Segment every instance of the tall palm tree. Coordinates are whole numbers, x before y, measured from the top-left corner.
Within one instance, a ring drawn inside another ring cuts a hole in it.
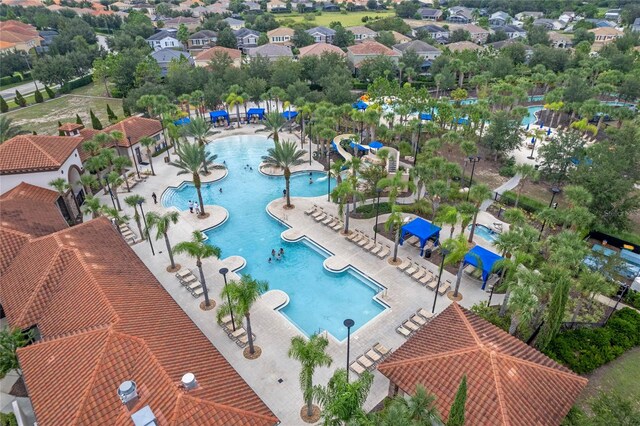
[[[279,142],[279,131],[286,121],[284,117],[280,114],[275,112],[265,114],[264,123],[267,129],[270,133],[269,137],[272,137],[275,142]]]
[[[211,137],[214,133],[211,123],[206,122],[203,118],[195,117],[184,129],[184,133],[185,135],[193,137],[199,145],[204,147],[208,143],[207,138]],[[204,170],[205,174],[208,174],[208,169],[205,164]]]
[[[401,228],[404,223],[401,212],[400,208],[396,205],[392,205],[392,212],[385,223],[385,228],[388,232],[393,231],[395,232],[394,253],[392,261],[397,263],[397,255],[400,237]]]
[[[362,407],[367,397],[373,381],[373,374],[367,371],[362,374],[355,380],[349,382],[346,369],[338,369],[330,379],[326,387],[316,385],[314,388],[314,399],[322,405],[322,410],[321,414],[324,425],[360,424],[367,416]]]
[[[375,424],[382,426],[403,425],[429,425],[442,424],[441,420],[435,405],[435,396],[427,391],[422,384],[418,384],[414,394],[410,396],[398,395],[391,399],[385,406],[384,410],[378,412],[375,418]]]
[[[205,168],[212,165],[217,156],[206,152],[204,147],[196,144],[182,143],[177,152],[178,159],[170,164],[179,169],[177,175],[186,174],[191,174],[194,186],[197,192],[200,206],[200,217],[205,217],[204,204],[201,191],[201,183],[200,174],[205,175]]]
[[[343,160],[339,159],[332,163],[329,172],[330,176],[336,179],[336,184],[338,185],[343,182],[342,181],[342,176],[341,174],[343,166],[344,168],[345,163]]]
[[[254,279],[248,274],[242,274],[240,281],[231,280],[224,288],[221,293],[221,298],[228,298],[231,302],[231,306],[227,303],[223,303],[220,307],[217,314],[219,318],[229,314],[232,308],[240,320],[244,315],[246,322],[246,327],[248,338],[249,352],[252,356],[255,352],[250,317],[250,310],[252,306],[262,294],[268,290],[268,282]]]
[[[240,112],[240,108],[239,110],[240,105],[244,103],[244,100],[241,95],[232,92],[227,95],[226,99],[226,103],[228,104],[229,109],[231,109],[235,107],[236,111],[238,126],[239,129],[241,127]]]
[[[461,284],[464,266],[464,260],[469,248],[466,240],[462,234],[455,239],[450,239],[446,240],[442,243],[442,247],[447,249],[449,252],[446,256],[444,261],[445,265],[452,265],[459,264],[456,280],[455,288],[452,296],[454,299],[458,297],[460,284]],[[478,261],[480,264],[480,260],[478,257]],[[479,268],[482,268],[479,263]]]
[[[155,176],[155,171],[153,165],[153,158],[151,149],[156,146],[157,142],[152,138],[147,136],[140,138],[139,142],[146,150],[147,155],[151,170],[153,176]]]
[[[149,233],[151,229],[156,228],[157,231],[155,239],[157,240],[164,237],[165,242],[171,265],[167,270],[172,273],[180,268],[175,264],[171,245],[168,236],[168,232],[172,224],[176,224],[179,219],[179,213],[175,211],[170,211],[161,215],[154,212],[147,213],[146,218],[148,227],[147,232]]]
[[[111,187],[113,196],[115,199],[118,211],[122,210],[118,194],[118,188],[125,182],[117,171],[111,171],[107,176],[107,180]]]
[[[99,183],[96,177],[90,173],[86,173],[81,175],[79,180],[75,183],[82,185],[84,189],[85,193],[85,197],[92,195],[93,191],[92,190],[99,187]]]
[[[535,180],[539,173],[532,164],[519,164],[514,167],[515,172],[520,175],[520,180],[518,186],[515,203],[514,207],[517,208],[518,206],[519,199],[526,183],[530,178]]]
[[[219,247],[205,243],[205,235],[200,231],[194,231],[192,235],[192,240],[180,242],[174,246],[173,253],[178,254],[185,253],[190,257],[196,259],[196,265],[198,268],[205,301],[205,307],[209,308],[211,305],[209,297],[204,273],[202,267],[202,260],[211,257],[219,258],[221,254],[221,250]]]
[[[126,184],[127,190],[129,192],[131,192],[130,186],[128,181],[126,177],[126,168],[132,166],[132,163],[129,157],[119,156],[113,159],[113,168],[118,174],[122,176],[122,178]]]
[[[23,134],[28,133],[27,131],[21,128],[21,126],[13,124],[13,118],[2,116],[0,119],[0,144],[16,136]]]
[[[324,366],[329,367],[332,362],[332,358],[325,352],[329,342],[325,337],[315,334],[313,334],[309,339],[299,336],[292,337],[291,346],[288,352],[289,357],[301,362],[300,384],[307,407],[307,417],[313,416],[313,375],[316,368]]]
[[[104,186],[104,194],[107,194],[107,187],[104,183],[103,175],[102,174],[107,167],[107,161],[105,157],[100,155],[96,155],[88,158],[85,163],[85,168],[91,173],[95,173],[97,182]]]
[[[457,209],[453,206],[444,206],[439,212],[436,217],[435,223],[451,225],[449,239],[453,238],[454,229],[458,221],[459,214]]]
[[[393,176],[382,179],[378,181],[377,188],[380,189],[389,189],[389,202],[391,205],[395,204],[397,198],[401,191],[405,189],[415,190],[417,188],[413,182],[403,180],[403,172],[399,170]]]
[[[115,225],[117,225],[119,231],[119,226],[125,224],[129,222],[130,218],[127,214],[121,214],[117,209],[104,206],[102,212],[113,221]]]
[[[538,298],[535,293],[535,290],[541,282],[541,278],[540,273],[526,269],[520,269],[516,274],[517,284],[513,286],[509,302],[509,308],[511,311],[511,323],[509,329],[510,335],[515,335],[518,327],[521,323],[530,321],[538,304]]]
[[[57,191],[59,195],[62,199],[69,214],[72,224],[76,224],[77,223],[71,209],[64,196],[70,188],[70,186],[64,178],[57,178],[47,183]]]
[[[472,225],[470,233],[468,240],[469,243],[473,242],[473,238],[475,231],[477,220],[478,213],[481,205],[484,200],[491,198],[492,193],[488,186],[484,184],[480,184],[473,186],[470,190],[469,197],[474,204],[476,208],[476,210],[473,216]]]
[[[354,189],[354,185],[350,181],[354,177],[350,177],[348,180],[344,181],[335,187],[331,194],[332,200],[338,204],[338,216],[346,215],[345,216],[343,233],[348,234],[349,232],[349,215],[350,217],[349,201],[351,197],[355,198],[358,197],[362,198],[363,194]]]
[[[291,209],[290,196],[290,182],[291,172],[290,168],[305,163],[303,158],[307,151],[297,149],[295,142],[289,141],[280,142],[276,140],[274,148],[268,148],[268,155],[262,157],[265,166],[283,169],[286,189],[286,206]]]
[[[146,236],[142,229],[141,222],[140,218],[142,218],[138,212],[138,205],[145,201],[143,196],[136,194],[124,198],[124,201],[126,204],[134,209],[134,219],[136,222],[139,232],[139,234],[142,240],[146,239]]]
[[[90,195],[85,199],[85,201],[81,207],[82,214],[91,214],[93,219],[97,218],[101,214],[102,210],[102,206],[98,197]]]

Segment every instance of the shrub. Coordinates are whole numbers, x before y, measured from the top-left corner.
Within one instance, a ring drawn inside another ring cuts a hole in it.
[[[54,99],[55,97],[55,93],[52,89],[45,85],[44,89],[45,89],[46,92],[49,99]]]
[[[82,120],[78,114],[76,114],[76,124],[78,124],[83,125],[83,121]]]
[[[25,100],[18,90],[16,90],[15,93],[15,100],[14,98],[15,103],[21,107],[25,107],[27,104],[26,98]]]
[[[357,207],[355,213],[358,218],[366,219],[375,217],[376,207],[375,201],[374,203],[361,205]],[[386,202],[380,202],[379,207],[379,215],[391,213],[391,207],[390,203]]]
[[[544,209],[547,205],[543,202],[537,200],[523,195],[520,195],[518,207],[530,213],[536,213]],[[508,206],[514,206],[517,194],[511,191],[505,191],[502,195],[499,201]]]
[[[0,426],[16,426],[18,425],[17,420],[14,413],[0,413]]]
[[[109,104],[107,104],[107,111],[108,121],[109,119],[110,123],[114,123],[117,122],[118,118],[115,114],[111,108]]]
[[[103,127],[99,119],[98,118],[90,108],[90,115],[92,128],[96,130],[102,130]]]
[[[629,290],[625,295],[623,299],[624,303],[625,303],[637,309],[640,309],[640,292],[635,291],[633,290]]]
[[[59,129],[58,131],[59,132],[59,136],[65,136],[65,135],[64,131],[63,131]],[[60,128],[62,125],[61,121],[58,121],[58,128]]]
[[[43,103],[44,101],[44,99],[42,94],[37,88],[34,94],[34,98],[36,103]]]
[[[585,328],[561,332],[552,340],[544,352],[552,358],[565,365],[578,374],[588,373],[618,357],[628,350],[640,344],[640,313],[627,307],[614,313],[607,324],[601,328]]]
[[[8,112],[9,108],[9,107],[6,101],[0,95],[0,112],[4,113]]]

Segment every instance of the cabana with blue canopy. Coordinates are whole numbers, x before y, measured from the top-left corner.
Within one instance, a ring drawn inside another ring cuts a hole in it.
[[[433,118],[432,114],[428,113],[420,113],[419,117],[421,121],[422,120],[429,120],[429,121],[433,119]]]
[[[368,106],[369,105],[365,102],[361,100],[360,100],[352,105],[352,107],[355,109],[362,110],[366,110],[366,109]]]
[[[174,121],[174,124],[178,126],[186,125],[186,124],[190,123],[190,118],[188,117],[184,117],[178,120]]]
[[[464,265],[471,265],[477,268],[482,268],[482,278],[483,282],[482,289],[485,288],[488,277],[493,271],[495,263],[504,258],[480,246],[475,246],[464,256]]]
[[[228,112],[223,110],[220,110],[216,111],[211,111],[210,114],[210,119],[212,123],[216,123],[220,118],[225,119],[228,125],[230,123],[229,116]]]
[[[284,111],[283,113],[282,111],[282,115],[286,120],[290,120],[294,118],[298,115],[298,112],[296,111]]]
[[[424,219],[419,217],[402,226],[399,244],[402,245],[407,234],[415,236],[420,240],[420,255],[424,255],[424,247],[429,239],[433,239],[436,245],[438,245],[440,227],[436,226]]]
[[[373,142],[369,143],[369,147],[374,149],[378,149],[383,147],[384,145],[379,141],[371,141]]]
[[[265,109],[263,108],[250,108],[247,113],[247,119],[254,117],[256,117],[260,120],[264,119]]]

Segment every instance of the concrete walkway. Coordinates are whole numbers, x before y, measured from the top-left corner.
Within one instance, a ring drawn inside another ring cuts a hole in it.
[[[505,192],[514,189],[519,183],[521,178],[521,174],[516,174],[506,182],[494,190],[492,191],[501,195]],[[485,211],[493,204],[494,198],[490,199],[483,201],[480,207],[480,211]]]

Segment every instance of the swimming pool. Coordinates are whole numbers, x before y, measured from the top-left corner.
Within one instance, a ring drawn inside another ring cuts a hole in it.
[[[229,213],[229,219],[220,226],[204,232],[211,242],[221,248],[223,258],[234,255],[242,256],[248,264],[239,272],[251,274],[254,278],[268,281],[270,289],[280,289],[289,295],[289,303],[279,311],[308,336],[325,329],[339,341],[347,337],[347,330],[343,325],[344,319],[349,318],[355,320],[354,332],[387,308],[373,297],[382,290],[381,286],[352,268],[339,273],[328,272],[323,265],[324,260],[332,254],[307,240],[291,243],[281,240],[280,234],[288,228],[267,213],[266,206],[273,200],[282,196],[285,178],[265,176],[257,170],[262,158],[273,145],[271,140],[258,136],[233,136],[207,145],[207,150],[218,155],[217,162],[226,161],[229,175],[219,181],[202,185],[203,200],[205,204],[222,205]],[[314,184],[309,184],[309,173],[295,174],[291,177],[291,195],[313,197],[327,194],[326,173],[313,172],[312,177]],[[185,183],[176,188],[168,188],[160,200],[165,207],[174,206],[181,210],[188,209],[188,200],[197,198],[193,184]],[[281,248],[285,251],[284,260],[268,262],[272,250]],[[319,226],[310,222],[308,226]],[[336,185],[332,179],[331,188]],[[247,164],[253,169],[248,171]]]
[[[476,224],[474,235],[478,235],[479,236],[487,241],[492,243],[496,241],[499,235],[486,226],[481,224]],[[472,226],[471,224],[466,228],[470,231]]]

